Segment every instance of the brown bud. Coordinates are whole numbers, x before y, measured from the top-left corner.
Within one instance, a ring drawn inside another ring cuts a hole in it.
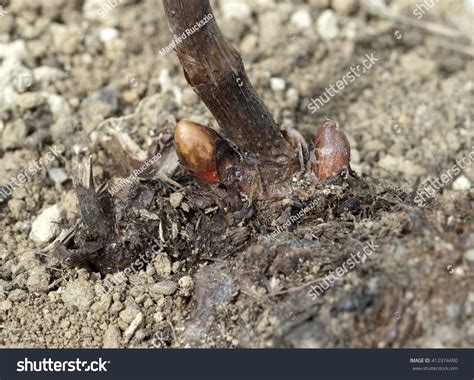
[[[347,175],[350,169],[350,144],[340,126],[335,121],[327,121],[315,136],[314,143],[315,147],[312,156],[313,170],[319,180],[327,180],[333,177]]]
[[[232,150],[227,142],[216,132],[212,129],[188,120],[182,120],[177,123],[174,136],[176,151],[179,158],[190,174],[205,181],[213,183],[220,182],[219,173],[224,172],[224,168],[229,164],[230,157],[232,157]],[[219,167],[219,172],[216,163],[222,161]]]

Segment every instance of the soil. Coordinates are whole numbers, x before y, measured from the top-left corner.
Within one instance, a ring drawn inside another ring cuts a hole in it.
[[[326,119],[338,120],[351,142],[352,167],[360,176],[341,185],[314,187],[310,175],[296,179],[287,197],[275,201],[244,199],[245,207],[236,212],[224,208],[208,188],[200,186],[178,165],[171,140],[176,120],[185,118],[218,128],[210,114],[186,82],[174,52],[159,54],[172,40],[161,4],[157,1],[47,0],[6,0],[0,16],[0,346],[9,347],[470,347],[474,345],[474,295],[473,166],[470,162],[457,172],[453,169],[458,160],[474,155],[472,47],[399,21],[395,22],[376,16],[371,9],[384,1],[309,0],[305,1],[213,1],[214,13],[226,37],[239,49],[252,83],[282,128],[295,127],[310,141]],[[473,30],[474,3],[453,0],[438,2],[417,23],[432,22],[469,35]],[[313,114],[308,107],[310,102],[372,53],[378,60]],[[130,175],[139,162],[160,152],[154,168],[112,195],[102,189],[108,183],[109,189]],[[428,177],[452,176],[420,205],[416,200]],[[393,0],[385,8],[392,14],[413,17],[417,1]],[[76,189],[90,155],[96,192],[85,187]],[[331,286],[316,296],[313,289],[336,277]],[[96,215],[82,207],[85,198],[96,204]],[[136,152],[127,155],[116,141],[128,141],[127,146]]]

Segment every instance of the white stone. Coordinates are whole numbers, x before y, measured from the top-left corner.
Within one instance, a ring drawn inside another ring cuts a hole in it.
[[[322,12],[317,21],[317,29],[320,36],[325,40],[330,40],[335,38],[339,33],[339,29],[337,21],[337,18],[335,14],[332,10],[328,9]]]
[[[388,7],[385,0],[361,0],[361,4],[363,8],[368,9],[370,12],[379,13],[387,10]]]
[[[50,241],[58,235],[60,231],[59,223],[61,222],[62,216],[62,210],[57,204],[44,210],[35,220],[32,224],[31,232],[29,237],[34,241],[40,243],[45,243]]]
[[[474,263],[474,248],[471,248],[473,249],[469,249],[466,253],[465,256],[466,260],[467,260],[472,263]]]
[[[106,28],[105,28],[100,31],[100,38],[103,43],[110,41],[118,37],[119,36],[119,32],[116,28],[110,27]]]
[[[9,109],[14,108],[17,102],[19,95],[12,86],[6,86],[2,88],[0,88],[0,111]],[[1,71],[0,73],[0,78],[1,76]]]
[[[15,41],[11,43],[0,43],[0,58],[16,61],[17,62],[26,57],[27,51],[26,45],[24,41],[20,39]]]
[[[180,205],[184,198],[184,196],[183,194],[179,192],[174,192],[176,193],[172,193],[169,198],[170,202],[170,204],[173,208],[177,208]]]
[[[252,12],[251,8],[248,4],[241,1],[225,1],[221,3],[221,10],[223,14],[224,18],[230,19],[233,18],[241,20],[249,20],[251,16]]]
[[[270,80],[271,89],[274,91],[284,91],[286,87],[286,83],[284,79],[276,77],[272,77]]]
[[[124,335],[124,339],[125,343],[128,343],[130,339],[131,339],[138,327],[142,324],[144,317],[142,312],[139,312],[126,330],[125,329]]]
[[[34,79],[32,71],[22,65],[13,54],[10,56],[6,56],[0,66],[0,110],[13,108],[15,106],[18,93],[22,93],[28,90],[34,83]],[[4,45],[0,43],[0,59],[2,58]]]
[[[191,290],[194,286],[194,282],[191,276],[184,276],[180,278],[178,282],[180,288],[184,289],[185,290]]]
[[[55,120],[59,119],[61,116],[70,115],[71,113],[71,108],[68,102],[62,97],[56,94],[47,93],[47,92],[40,93],[46,98],[51,111],[54,116]]]
[[[471,184],[468,178],[467,178],[463,175],[461,175],[454,181],[452,185],[452,189],[457,191],[468,190],[471,188]]]
[[[68,176],[66,172],[63,168],[50,168],[52,169],[48,169],[48,174],[50,179],[56,184],[61,184],[65,182],[68,178]]]
[[[309,11],[306,9],[300,9],[295,12],[291,15],[290,22],[295,26],[300,29],[307,29],[311,27],[312,23],[312,18]]]

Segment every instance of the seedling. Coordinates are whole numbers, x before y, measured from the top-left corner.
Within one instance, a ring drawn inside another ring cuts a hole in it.
[[[180,160],[191,175],[202,181],[221,184],[232,191],[255,192],[256,198],[283,197],[288,195],[282,189],[282,184],[290,182],[296,173],[314,173],[313,181],[317,184],[339,182],[350,174],[350,145],[339,124],[332,121],[326,122],[315,137],[313,150],[308,164],[307,145],[303,137],[294,129],[281,131],[265,104],[261,101],[247,76],[240,54],[224,38],[213,15],[208,0],[162,0],[171,30],[176,40],[194,26],[199,24],[202,19],[210,20],[197,31],[185,38],[175,48],[187,81],[215,118],[224,136],[207,127],[188,121],[180,121],[177,125],[175,135],[175,145]]]

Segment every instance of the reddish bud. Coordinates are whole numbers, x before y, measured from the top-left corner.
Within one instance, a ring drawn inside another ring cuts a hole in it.
[[[347,175],[350,169],[350,144],[340,126],[335,121],[327,121],[316,135],[314,141],[315,148],[312,154],[313,170],[319,180],[327,180],[333,177]]]
[[[211,183],[215,183],[220,181],[219,173],[223,175],[233,156],[233,152],[228,143],[217,133],[212,129],[188,120],[182,120],[177,123],[174,140],[177,154],[181,162],[186,168],[191,175]]]

